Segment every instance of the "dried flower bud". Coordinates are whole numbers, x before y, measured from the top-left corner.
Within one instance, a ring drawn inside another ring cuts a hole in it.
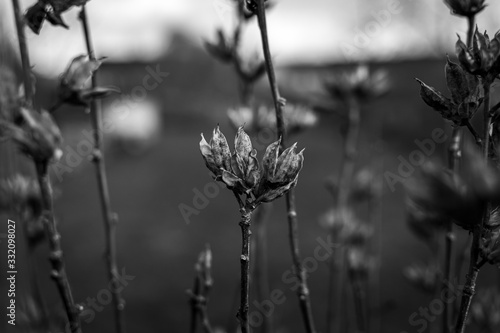
[[[486,33],[482,34],[476,29],[474,34],[472,46],[468,47],[463,43],[459,36],[456,45],[456,52],[459,60],[464,69],[470,73],[475,75],[479,75],[491,83],[500,73],[500,35],[497,33],[491,41]]]
[[[113,93],[117,93],[121,92],[117,88],[111,87],[90,87],[90,80],[99,67],[101,66],[103,58],[96,60],[92,60],[86,55],[81,55],[74,58],[66,70],[61,77],[59,91],[59,98],[61,102],[81,106],[87,106],[91,100],[104,98]]]
[[[484,4],[485,0],[445,0],[446,5],[450,8],[452,14],[465,17],[472,17],[483,10],[487,6]]]
[[[421,87],[420,91],[420,95],[423,101],[429,106],[440,113],[443,118],[450,120],[455,122],[456,120],[452,111],[453,107],[452,101],[444,96],[437,90],[433,87],[429,86],[422,81],[416,78]]]
[[[83,6],[90,0],[38,0],[38,2],[28,9],[25,15],[26,20],[29,27],[34,33],[39,34],[40,31],[45,20],[49,21],[52,25],[61,26],[67,29],[70,27],[62,20],[61,14],[74,6]]]
[[[217,180],[221,180],[231,189],[239,193],[247,193],[258,184],[260,173],[258,162],[256,156],[257,152],[253,148],[250,139],[241,126],[235,138],[235,151],[232,155],[226,139],[218,127],[214,130],[210,145],[203,136],[200,142],[200,150],[207,166],[214,174]]]
[[[461,66],[453,62],[447,57],[447,62],[445,66],[445,72],[446,76],[447,86],[451,94],[453,100],[455,104],[461,104],[465,101],[472,97],[477,97],[479,94],[479,81],[477,77],[463,70]]]
[[[260,169],[257,157],[257,152],[253,148],[249,137],[241,126],[235,138],[235,152],[231,154],[226,139],[218,127],[214,131],[211,142],[207,143],[203,135],[200,144],[200,150],[207,166],[215,175],[216,179],[224,182],[228,188],[239,194],[252,194],[255,199],[254,205],[271,201],[283,195],[296,184],[299,172],[303,163],[303,152],[295,153],[296,144],[289,148],[279,156],[280,140],[268,146]]]
[[[52,159],[59,159],[62,154],[61,148],[59,148],[62,138],[58,127],[49,113],[44,110],[38,112],[32,109],[21,107],[20,112],[23,121],[21,125],[7,122],[0,122],[0,133],[5,131],[7,137],[11,139],[19,145],[21,151],[31,156],[35,161],[46,162]]]
[[[262,176],[259,185],[255,194],[257,198],[257,202],[269,202],[283,195],[296,185],[299,173],[303,165],[303,150],[296,154],[296,143],[290,147],[286,149],[279,155],[280,144],[281,139],[268,146],[262,162]]]
[[[440,279],[441,275],[440,271],[436,265],[431,265],[413,264],[404,269],[403,274],[408,280],[412,284],[423,291],[430,293],[434,293],[436,289],[441,283]]]

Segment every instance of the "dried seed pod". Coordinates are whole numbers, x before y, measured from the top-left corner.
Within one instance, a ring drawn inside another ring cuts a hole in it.
[[[485,0],[445,0],[446,5],[450,8],[452,14],[465,17],[471,17],[482,11],[486,7],[485,3],[484,5]]]
[[[25,15],[26,22],[30,28],[34,33],[39,34],[45,20],[49,21],[52,25],[61,26],[67,29],[69,28],[60,15],[74,6],[83,6],[90,0],[37,0],[39,1],[28,9]]]

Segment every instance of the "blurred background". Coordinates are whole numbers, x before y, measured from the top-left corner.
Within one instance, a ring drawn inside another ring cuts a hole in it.
[[[214,285],[210,300],[209,313],[214,326],[235,326],[235,295],[239,282],[239,259],[240,235],[237,206],[229,192],[224,190],[186,220],[180,209],[181,205],[193,207],[196,190],[202,191],[211,180],[199,152],[198,144],[202,131],[208,137],[217,123],[229,138],[235,133],[226,116],[227,109],[239,104],[237,80],[232,68],[213,60],[203,47],[204,41],[213,40],[217,27],[229,31],[235,26],[234,6],[231,0],[91,0],[87,7],[97,55],[108,57],[97,75],[100,84],[118,87],[123,95],[104,101],[105,115],[113,126],[106,134],[107,166],[113,207],[120,216],[118,232],[118,264],[133,278],[123,291],[127,303],[126,314],[129,332],[183,332],[189,328],[189,312],[187,290],[192,287],[195,260],[207,242],[212,246]],[[406,159],[417,147],[414,141],[429,138],[434,129],[443,127],[448,135],[449,127],[421,101],[415,76],[445,92],[443,71],[446,53],[453,54],[457,33],[465,39],[466,20],[452,16],[442,0],[364,0],[350,1],[328,0],[281,0],[269,12],[268,19],[271,47],[283,96],[290,101],[312,106],[322,99],[321,83],[327,75],[361,61],[388,72],[392,87],[389,94],[364,108],[359,166],[383,164],[383,172],[397,172],[401,156]],[[103,229],[93,165],[84,157],[69,170],[52,168],[52,176],[56,197],[55,204],[69,276],[77,302],[96,297],[107,284],[103,256]],[[403,268],[413,262],[425,262],[429,255],[425,246],[410,233],[405,222],[404,191],[402,184],[397,184],[393,190],[386,185],[382,206],[381,318],[384,332],[416,332],[407,319],[422,306],[428,306],[430,299],[411,286],[402,275]],[[300,225],[300,238],[303,257],[312,256],[318,237],[326,238],[326,232],[318,223],[320,216],[331,207],[332,200],[324,186],[326,178],[337,175],[341,158],[342,138],[338,131],[341,125],[335,112],[324,112],[315,128],[295,138],[305,150],[305,164],[296,191]],[[39,36],[27,31],[28,46],[37,83],[36,105],[48,108],[56,102],[58,78],[73,57],[86,53],[76,8],[64,14],[69,30],[45,24]],[[288,246],[284,199],[274,204],[268,223],[270,289],[284,290],[286,301],[275,309],[276,332],[303,332],[295,294],[281,277],[292,265]],[[54,114],[63,133],[63,161],[86,142],[90,132],[89,117],[82,108],[63,107]],[[1,61],[19,71],[17,44],[10,0],[0,0]],[[322,263],[309,275],[314,315],[321,329],[325,320],[328,280],[328,264]],[[35,267],[48,304],[56,316],[63,316],[59,298],[48,275],[49,269],[45,248],[37,252],[35,266],[22,261],[22,252],[17,256],[21,265]],[[29,174],[33,171],[30,164],[5,143],[1,143],[0,168],[2,178],[17,172]],[[108,304],[83,329],[87,332],[109,332],[112,328],[112,309]],[[262,58],[257,25],[254,20],[245,33],[242,53]],[[499,28],[497,15],[500,5],[492,2],[478,17],[479,29],[494,32]],[[266,78],[257,83],[256,96],[264,104],[272,103]],[[121,117],[113,103],[117,98],[127,103],[129,112]],[[19,274],[19,301],[29,287],[28,278]],[[492,279],[492,270],[486,267],[481,275],[482,284]],[[444,159],[446,147],[439,145],[432,158]],[[143,89],[146,76],[154,79],[154,88]],[[1,321],[2,332],[20,332]],[[2,240],[2,265],[5,265],[5,244]],[[23,8],[27,8],[33,1],[22,1]],[[1,279],[2,295],[6,283]]]

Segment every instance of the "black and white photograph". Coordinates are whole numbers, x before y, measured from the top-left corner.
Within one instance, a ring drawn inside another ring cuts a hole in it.
[[[0,0],[0,333],[500,333],[500,3],[494,0]]]

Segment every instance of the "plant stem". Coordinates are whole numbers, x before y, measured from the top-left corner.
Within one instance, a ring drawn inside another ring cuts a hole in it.
[[[344,156],[339,176],[339,183],[335,206],[339,210],[341,218],[345,219],[346,210],[347,210],[351,185],[354,174],[355,161],[357,156],[357,147],[360,129],[360,107],[358,102],[355,98],[351,98],[347,101],[348,105],[348,109],[347,130],[344,142]],[[333,312],[336,313],[337,323],[337,327],[336,332],[340,332],[342,325],[342,321],[343,317],[340,311],[342,307],[341,296],[337,300],[336,305],[334,309],[328,309],[327,315]],[[344,275],[345,262],[346,258],[342,258],[343,265],[339,267],[339,282],[337,286],[337,295],[339,295],[344,289],[345,278],[341,277]],[[340,254],[345,257],[345,253]],[[329,297],[334,297],[334,295],[329,295]]]
[[[51,187],[48,172],[48,161],[35,161],[36,169],[41,193],[43,213],[42,213],[44,224],[49,242],[50,254],[49,258],[52,268],[51,276],[55,283],[63,301],[64,306],[69,322],[70,328],[72,333],[81,333],[81,329],[79,315],[79,310],[75,304],[72,293],[69,281],[66,273],[62,250],[60,242],[60,237],[53,214],[53,201]]]
[[[249,288],[250,266],[250,237],[251,233],[250,229],[251,223],[251,211],[243,206],[240,208],[241,218],[239,225],[240,225],[242,234],[242,250],[240,258],[241,270],[241,274],[240,281],[241,279],[240,292],[240,307],[238,313],[238,317],[240,321],[241,331],[243,333],[250,333],[250,327],[248,319],[249,303]]]
[[[453,172],[455,179],[458,177],[459,167],[460,167],[461,149],[463,134],[461,128],[457,126],[452,128],[452,138],[449,145],[448,150],[449,155],[448,164],[449,169]],[[449,282],[452,278],[452,267],[453,243],[455,238],[453,230],[453,221],[449,220],[448,223],[445,238],[445,262],[444,264],[445,280]],[[451,327],[451,320],[453,309],[448,302],[445,301],[442,324],[442,332],[445,333],[449,332]],[[469,48],[472,44],[472,40],[474,32],[475,15],[472,15],[467,18],[468,23],[467,40],[467,45]],[[481,141],[471,124],[467,120],[467,127],[473,135],[478,145],[481,146]],[[447,284],[442,284],[442,292],[447,291]]]
[[[93,161],[96,168],[102,212],[104,220],[105,236],[105,256],[107,264],[108,276],[112,286],[111,290],[112,294],[115,316],[116,332],[121,333],[125,333],[125,320],[124,316],[125,302],[121,295],[120,281],[116,257],[116,229],[118,222],[118,215],[112,211],[111,207],[105,163],[104,154],[102,150],[103,141],[102,120],[102,111],[100,107],[100,103],[96,100],[92,100],[90,107],[93,131],[94,131],[94,152]],[[83,28],[87,51],[90,59],[94,60],[96,59],[92,43],[86,11],[86,7],[84,4],[80,13],[80,18]],[[97,79],[95,75],[92,76],[92,87],[97,87]]]
[[[480,252],[480,245],[484,224],[487,223],[490,217],[490,208],[488,203],[486,203],[484,209],[483,216],[480,222],[473,228],[473,238],[471,248],[471,253],[469,267],[463,292],[455,333],[464,333],[471,303],[475,292],[476,281],[478,276],[481,265],[478,264]],[[486,80],[483,84],[484,89],[483,122],[484,145],[483,146],[483,158],[488,162],[489,150],[489,129],[491,124],[490,105],[490,94],[491,82]]]
[[[289,236],[292,257],[297,277],[300,285],[297,291],[301,310],[307,332],[312,333],[316,332],[312,313],[305,269],[302,265],[300,257],[298,230],[298,222],[294,192],[292,188],[286,195],[287,216],[288,220]],[[278,138],[281,138],[281,146],[284,150],[286,137],[285,127],[282,108],[285,102],[280,96],[270,50],[268,35],[264,0],[258,0],[257,11],[258,22],[261,36],[266,67],[276,113],[277,127]]]
[[[355,309],[356,322],[357,328],[357,333],[362,333],[366,332],[366,325],[365,310],[364,305],[366,300],[364,295],[363,289],[359,280],[354,272],[350,271],[349,278],[350,276],[350,281],[353,297]]]
[[[22,12],[19,4],[19,0],[12,0],[13,9],[15,18],[20,53],[23,76],[24,85],[25,101],[28,107],[32,107],[34,94],[32,82],[32,78],[30,61],[29,56],[24,28],[24,21]]]

